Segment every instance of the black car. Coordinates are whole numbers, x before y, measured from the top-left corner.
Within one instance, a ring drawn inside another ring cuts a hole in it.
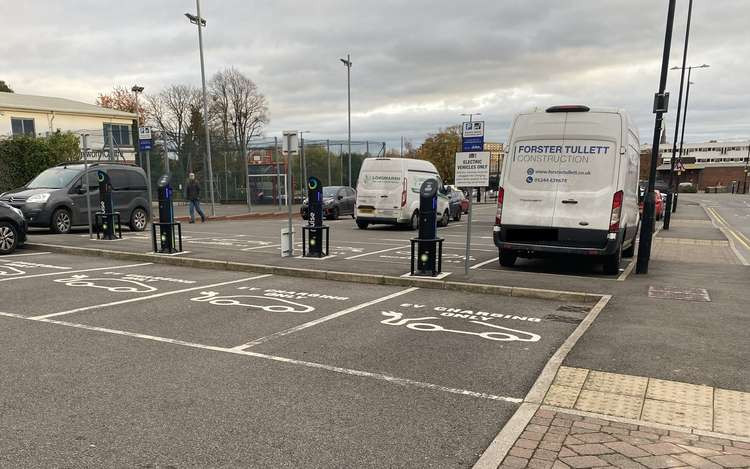
[[[22,211],[29,227],[47,227],[56,233],[68,233],[74,225],[88,225],[88,203],[92,214],[99,210],[99,185],[96,171],[104,171],[109,175],[112,186],[112,195],[114,210],[119,213],[123,224],[128,224],[133,231],[143,231],[147,226],[150,213],[148,192],[145,171],[134,165],[107,162],[88,164],[88,177],[84,178],[85,164],[77,163],[64,163],[43,171],[25,186],[6,192],[0,196],[0,200]]]
[[[12,253],[16,248],[24,244],[26,240],[27,224],[21,211],[4,202],[0,202],[0,255]]]
[[[323,212],[324,216],[330,219],[336,220],[342,215],[350,215],[353,219],[355,216],[356,191],[352,188],[347,186],[325,186],[322,191],[323,205]],[[308,207],[308,200],[304,199],[301,209],[301,217],[306,220],[309,218]]]

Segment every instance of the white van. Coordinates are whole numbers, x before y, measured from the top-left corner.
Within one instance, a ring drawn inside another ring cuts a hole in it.
[[[545,110],[522,113],[515,117],[509,140],[509,151],[503,163],[493,239],[499,250],[499,261],[502,266],[512,266],[518,257],[535,257],[550,253],[580,254],[601,257],[606,273],[617,274],[622,256],[631,257],[634,251],[639,222],[638,195],[640,157],[638,130],[624,110],[575,106],[553,106]]]
[[[365,229],[371,224],[380,224],[405,225],[417,230],[419,218],[419,189],[424,181],[431,178],[437,179],[439,185],[437,213],[439,226],[447,226],[450,217],[449,202],[440,176],[434,165],[428,161],[408,158],[366,158],[363,162],[357,183],[356,220],[358,228]]]

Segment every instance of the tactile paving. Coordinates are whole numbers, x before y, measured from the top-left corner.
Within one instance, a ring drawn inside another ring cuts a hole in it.
[[[584,384],[583,389],[603,392],[608,393],[621,394],[630,396],[643,397],[645,394],[649,378],[596,371],[591,371],[588,376]]]
[[[714,426],[713,430],[717,432],[743,436],[750,436],[750,413],[741,413],[718,408],[714,408]]]
[[[575,405],[575,409],[585,411],[633,419],[639,419],[643,403],[643,399],[639,397],[588,390],[582,390]]]
[[[647,390],[646,397],[648,399],[710,407],[713,405],[713,388],[711,387],[670,381],[655,379],[650,379]]]
[[[573,408],[579,394],[580,388],[576,388],[564,386],[553,385],[550,388],[544,400],[545,404],[558,407],[569,408]]]
[[[714,402],[715,409],[720,410],[750,414],[750,393],[721,389],[715,389]]]
[[[713,414],[712,407],[708,407],[697,405],[691,405],[675,402],[666,402],[657,400],[645,399],[641,420],[658,423],[681,426],[705,430],[712,430],[713,420]]]
[[[587,369],[575,368],[561,366],[553,383],[561,386],[565,386],[577,388],[581,388],[589,372]]]
[[[664,299],[671,299],[689,301],[711,302],[711,300],[707,290],[702,288],[687,288],[665,287],[661,287],[649,286],[648,296],[651,298]]]

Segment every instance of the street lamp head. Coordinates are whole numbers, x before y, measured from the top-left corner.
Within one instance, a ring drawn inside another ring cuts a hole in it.
[[[350,67],[352,66],[352,62],[349,60],[341,58],[340,61],[345,65],[348,67]]]
[[[700,66],[696,68],[708,68],[711,66],[707,64],[703,64]]]
[[[682,69],[682,67],[674,66],[675,67],[671,67],[670,70],[678,70]]]
[[[192,24],[196,24],[197,25],[200,19],[200,25],[204,27],[206,26],[206,20],[195,15],[193,15],[189,13],[185,13],[185,15],[189,20]]]
[[[137,93],[141,93],[144,91],[144,87],[136,85],[134,85],[131,89],[132,92]]]

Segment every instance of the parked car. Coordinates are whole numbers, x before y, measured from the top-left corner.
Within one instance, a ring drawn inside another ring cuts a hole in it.
[[[354,219],[355,213],[356,192],[353,188],[346,186],[325,186],[322,191],[323,205],[323,213],[325,217],[335,220],[341,215],[349,215]],[[309,220],[309,210],[307,197],[302,203],[301,212],[302,219]]]
[[[694,183],[690,182],[681,182],[679,185],[679,191],[682,193],[697,193],[697,187]]]
[[[16,248],[21,246],[26,240],[27,224],[22,212],[18,209],[4,202],[0,202],[0,255],[12,253]]]
[[[95,212],[99,211],[99,189],[96,171],[104,171],[109,175],[112,186],[113,209],[120,214],[121,221],[135,231],[145,231],[150,216],[148,191],[145,172],[138,166],[110,162],[89,164],[88,176],[84,178],[85,164],[77,163],[65,163],[45,170],[24,186],[7,192],[0,196],[0,200],[22,211],[29,227],[47,227],[56,233],[68,233],[74,225],[88,225],[88,212],[90,209],[93,220]],[[87,191],[91,207],[87,209]]]
[[[419,215],[419,191],[422,183],[428,179],[438,180],[437,209],[438,224],[445,227],[450,221],[449,203],[446,189],[438,172],[434,165],[428,161],[408,158],[366,158],[363,162],[359,175],[357,187],[356,222],[359,229],[365,229],[371,224],[386,224],[407,226],[414,230],[418,229]]]
[[[455,221],[460,221],[463,211],[461,204],[461,198],[464,192],[455,190],[449,187],[445,187],[447,197],[448,195],[450,217]]]
[[[658,190],[654,190],[655,200],[655,220],[661,220],[664,216],[665,211],[666,207],[666,194],[665,194]],[[639,215],[642,216],[643,214],[643,209],[645,194],[645,187],[641,186],[639,189]]]
[[[494,241],[499,250],[499,261],[502,266],[512,267],[518,257],[537,257],[554,253],[598,256],[607,274],[618,274],[622,257],[633,256],[638,224],[638,179],[640,159],[638,129],[624,110],[573,105],[521,113],[514,118],[508,146],[513,152],[504,161],[498,193]]]

